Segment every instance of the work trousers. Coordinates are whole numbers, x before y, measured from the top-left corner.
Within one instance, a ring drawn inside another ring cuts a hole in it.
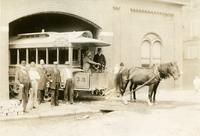
[[[28,82],[26,83],[24,83],[20,84],[20,92],[21,90],[20,95],[20,100],[22,100],[23,111],[25,112],[26,110],[27,105],[28,101],[28,95],[30,87],[30,83]]]
[[[29,95],[28,108],[30,109],[38,107],[37,95],[38,89],[38,84],[37,80],[32,80],[31,83],[32,88],[30,90]]]
[[[64,93],[64,100],[65,102],[68,101],[72,104],[74,103],[74,84],[72,79],[70,78],[66,80],[65,88]]]
[[[56,89],[51,89],[51,105],[58,106],[59,105],[58,100],[59,92],[58,88],[59,90],[59,83],[56,83],[55,88]]]
[[[44,103],[45,90],[38,90],[38,102],[40,105],[43,101]]]
[[[24,88],[24,84],[20,84],[18,90],[18,94],[17,98],[21,101],[22,101],[22,93]]]

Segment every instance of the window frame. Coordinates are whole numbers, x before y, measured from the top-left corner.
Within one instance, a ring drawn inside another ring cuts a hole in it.
[[[58,50],[58,54],[59,54],[57,59],[58,59],[59,66],[60,65],[64,65],[66,61],[69,62],[69,53],[69,48],[67,47],[59,47]],[[67,57],[68,57],[67,59],[68,59],[68,60],[66,60],[63,64],[60,64],[60,49],[62,49],[63,48],[68,51]]]
[[[145,35],[142,41],[142,43],[140,47],[140,51],[141,57],[140,55],[141,59],[141,65],[143,67],[147,67],[152,65],[153,63],[154,65],[154,60],[156,60],[157,61],[158,59],[160,64],[161,62],[161,57],[162,45],[162,41],[160,37],[161,36],[156,35],[158,34],[151,33],[149,33]],[[142,54],[142,48],[143,50],[142,45],[143,47],[145,42],[148,42],[149,44],[148,51],[149,49],[149,58],[143,57]],[[154,58],[153,55],[153,47],[154,47],[156,42],[160,43],[159,45],[159,49],[160,57],[158,58]],[[143,63],[142,64],[143,60],[149,60],[149,64],[145,63]]]
[[[66,65],[64,64],[60,64],[59,60],[60,54],[59,55],[60,48],[63,48],[63,47],[43,47],[39,48],[11,48],[10,47],[9,52],[12,50],[16,50],[17,52],[17,63],[15,64],[11,64],[11,58],[9,60],[9,65],[19,65],[20,63],[20,50],[25,50],[25,57],[24,61],[25,59],[28,65],[30,63],[29,56],[30,49],[35,49],[35,57],[36,55],[35,60],[36,58],[35,63],[38,64],[39,64],[39,53],[40,49],[44,49],[46,53],[45,57],[46,61],[45,63],[48,65],[53,65],[53,63],[51,64],[49,64],[49,49],[55,49],[57,54],[56,57],[56,61],[57,61],[59,65]],[[68,47],[64,47],[65,48],[67,48],[68,52],[68,60],[69,64],[73,66],[74,67],[80,67],[81,65],[81,48],[77,47],[76,48]],[[77,50],[78,51],[77,58],[78,56],[77,60],[73,60],[73,56],[74,50]],[[9,57],[11,57],[11,56],[10,54]],[[71,63],[70,61],[71,59]]]

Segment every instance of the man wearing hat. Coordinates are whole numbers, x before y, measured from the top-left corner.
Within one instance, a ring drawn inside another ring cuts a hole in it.
[[[94,57],[94,59],[93,59],[96,63],[100,63],[101,65],[97,68],[99,72],[103,72],[101,71],[105,70],[106,62],[105,56],[102,54],[102,49],[100,48],[98,48],[97,53]]]
[[[30,87],[30,78],[28,72],[26,68],[26,61],[22,60],[21,63],[21,64],[20,68],[16,71],[15,80],[16,85],[19,86],[20,91],[19,94],[19,98],[21,102],[22,100],[23,112],[27,112],[26,109],[28,101],[28,95]]]
[[[65,102],[69,101],[71,105],[72,104],[74,103],[73,96],[74,98],[74,87],[73,76],[73,72],[71,67],[70,67],[68,62],[65,62],[66,67],[63,69],[61,76],[62,78],[61,77],[63,84],[64,82],[65,87],[64,92],[64,100]]]
[[[58,102],[59,90],[61,80],[60,71],[58,68],[58,62],[55,61],[53,64],[54,64],[54,68],[49,71],[47,75],[48,75],[48,79],[50,83],[51,99],[51,105],[58,106]]]

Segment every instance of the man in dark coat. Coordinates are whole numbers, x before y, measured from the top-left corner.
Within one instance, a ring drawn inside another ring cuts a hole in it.
[[[94,59],[94,62],[102,64],[99,66],[95,68],[98,69],[99,72],[103,72],[101,71],[105,70],[106,65],[106,61],[105,57],[102,53],[102,49],[100,48],[98,48],[97,53],[94,57],[93,61]]]
[[[19,93],[20,101],[22,101],[23,111],[23,112],[27,112],[26,109],[28,101],[28,95],[30,88],[30,78],[28,72],[26,68],[26,61],[21,61],[21,65],[19,69],[16,71],[15,80],[16,85],[19,86],[20,91]]]
[[[43,102],[44,102],[44,96],[46,87],[47,79],[46,80],[47,69],[45,68],[45,64],[43,59],[41,59],[40,62],[40,66],[38,67],[38,71],[40,76],[40,80],[38,82],[38,100],[39,104]]]
[[[58,106],[58,102],[59,90],[61,80],[60,69],[59,71],[57,64],[58,66],[58,62],[54,62],[54,68],[49,71],[47,75],[48,75],[48,79],[50,83],[51,99],[51,105]]]

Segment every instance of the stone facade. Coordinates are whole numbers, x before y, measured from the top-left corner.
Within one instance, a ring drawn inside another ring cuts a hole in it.
[[[183,43],[184,48],[183,57],[183,73],[184,71],[183,78],[183,87],[186,88],[193,88],[193,80],[194,80],[196,76],[200,76],[200,1],[198,0],[191,0],[189,4],[183,8],[183,13],[185,20],[183,23],[184,27]]]
[[[0,26],[1,30],[0,35],[0,44],[1,48],[0,53],[1,54],[0,61],[0,87],[1,89],[0,98],[8,98],[8,73],[9,59],[8,55],[9,27],[9,23],[13,22],[18,19],[24,17],[40,13],[53,13],[69,15],[79,18],[91,24],[99,27],[98,38],[99,38],[112,43],[111,47],[106,48],[104,52],[107,57],[108,63],[108,70],[112,72],[114,66],[122,61],[129,67],[134,66],[141,66],[141,46],[145,35],[151,33],[159,36],[161,40],[160,57],[160,62],[178,61],[182,69],[182,6],[187,3],[187,1],[175,0],[107,0],[78,0],[74,1],[66,0],[17,0],[0,0]],[[181,86],[182,79],[175,84]],[[173,82],[166,85],[170,87],[174,86]],[[166,82],[172,82],[171,80]]]

